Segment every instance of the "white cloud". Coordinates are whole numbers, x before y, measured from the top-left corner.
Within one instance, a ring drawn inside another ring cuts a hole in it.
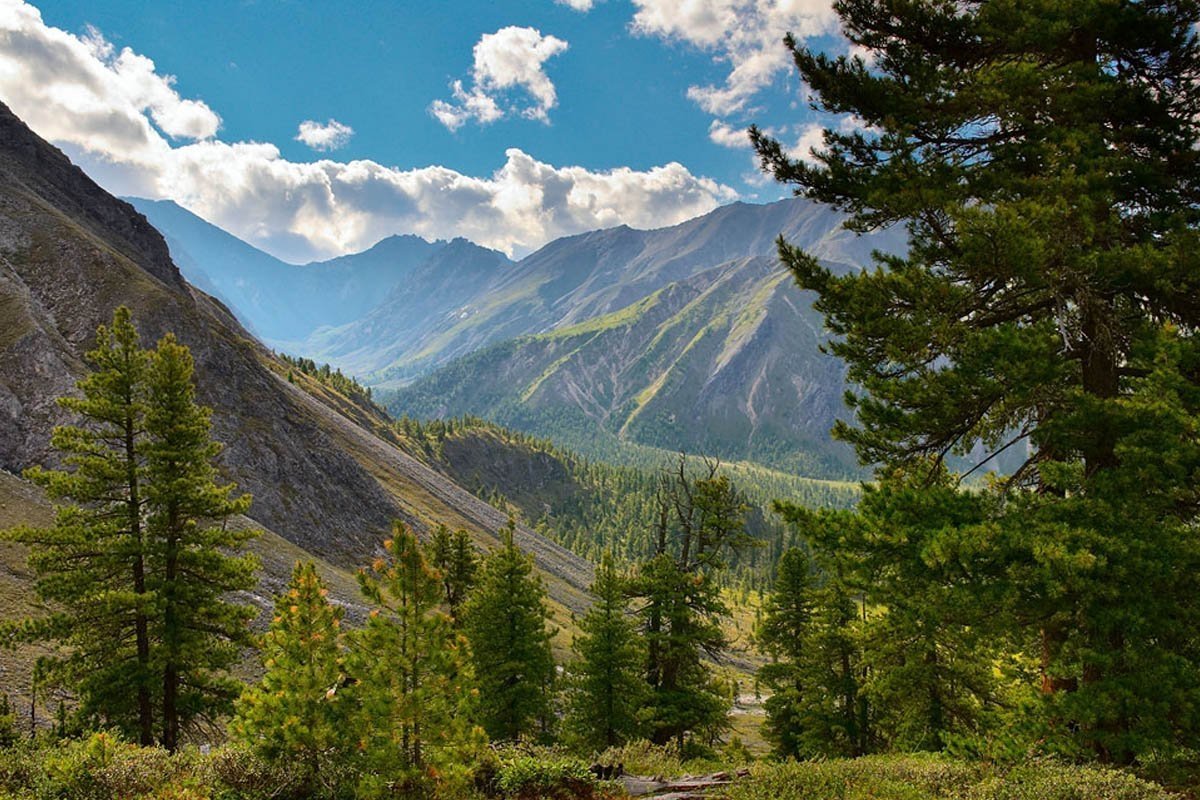
[[[550,58],[568,49],[568,42],[528,27],[509,26],[492,33],[483,35],[473,49],[472,85],[468,90],[460,80],[452,84],[453,100],[434,100],[429,111],[450,130],[456,130],[471,119],[482,124],[489,124],[511,114],[518,114],[527,118],[548,122],[548,111],[557,104],[556,88],[544,70],[544,63]],[[500,106],[510,91],[521,89],[529,99],[522,107],[512,104],[505,108]]]
[[[799,128],[799,135],[793,144],[785,149],[786,155],[790,158],[805,161],[811,163],[815,162],[814,151],[820,151],[824,145],[824,134],[825,126],[819,123],[809,123]]]
[[[728,64],[729,72],[722,85],[694,85],[688,88],[688,97],[710,114],[724,116],[742,112],[756,93],[770,84],[778,74],[789,69],[791,61],[781,39],[790,31],[801,39],[838,31],[837,17],[829,0],[633,0],[636,10],[632,25],[636,33],[689,44],[712,54],[715,60]]]
[[[324,152],[339,149],[347,144],[354,133],[352,128],[334,119],[330,119],[324,124],[311,120],[306,120],[300,123],[296,140],[301,142],[315,150]]]
[[[577,11],[585,13],[591,10],[596,5],[596,0],[555,0],[555,2],[561,5],[565,5]]]
[[[545,164],[518,149],[507,150],[504,162],[490,175],[475,178],[439,165],[403,170],[368,161],[296,163],[284,159],[271,143],[226,142],[214,137],[220,118],[202,102],[180,98],[169,79],[153,72],[151,61],[126,49],[118,56],[96,31],[80,37],[45,25],[37,10],[17,0],[0,0],[0,97],[38,133],[59,145],[113,193],[172,199],[248,241],[289,260],[298,261],[361,250],[392,233],[409,232],[435,239],[461,235],[514,255],[523,254],[558,236],[624,223],[640,227],[667,225],[701,214],[737,196],[733,190],[672,163],[646,170],[621,168],[605,171]],[[503,71],[505,61],[485,60],[494,74]]]
[[[733,149],[746,149],[752,146],[746,129],[734,127],[723,121],[714,119],[711,123],[708,131],[709,139],[716,144]]]

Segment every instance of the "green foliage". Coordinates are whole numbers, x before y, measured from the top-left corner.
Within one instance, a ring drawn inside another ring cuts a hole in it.
[[[17,713],[10,700],[8,695],[0,692],[0,750],[10,747],[15,744],[19,737]]]
[[[873,630],[870,694],[898,746],[938,747],[946,732],[970,725],[991,693],[983,631],[1011,649],[1022,696],[1040,692],[1041,731],[1048,748],[1125,764],[1146,753],[1193,743],[1200,730],[1200,601],[1190,586],[1200,562],[1196,526],[1200,497],[1200,343],[1198,194],[1200,167],[1194,144],[1200,136],[1198,5],[1191,3],[1040,2],[900,5],[857,0],[836,6],[847,37],[873,58],[828,57],[788,39],[802,82],[813,89],[818,109],[863,121],[866,131],[826,130],[824,151],[813,161],[792,160],[777,141],[751,131],[764,166],[800,193],[848,212],[857,231],[903,223],[911,236],[905,254],[880,254],[877,269],[836,276],[813,256],[783,244],[780,255],[802,287],[813,290],[858,392],[849,398],[857,423],[839,423],[835,434],[856,446],[861,460],[904,475],[900,486],[869,499],[868,534],[854,544],[868,562],[894,564],[877,596],[885,608]],[[977,470],[1010,449],[1027,457],[1017,471],[971,497],[941,473],[946,457],[983,452]]]
[[[265,674],[257,685],[247,689],[237,701],[235,717],[230,725],[230,734],[265,759],[293,764],[304,784],[314,796],[330,794],[329,766],[348,756],[348,708],[339,689],[343,678],[341,630],[342,610],[328,602],[328,592],[311,562],[296,564],[291,581],[276,602],[274,617],[259,645]]]
[[[427,791],[431,777],[438,774],[445,781],[469,762],[480,741],[467,717],[469,675],[461,635],[456,632],[449,617],[439,608],[442,601],[440,577],[426,562],[415,534],[398,522],[385,546],[387,556],[378,558],[369,570],[359,571],[359,582],[365,596],[374,606],[365,627],[351,635],[347,670],[354,683],[350,691],[357,709],[349,722],[355,732],[363,761],[358,794],[368,797]]]
[[[289,772],[286,764],[271,764],[244,750],[224,746],[204,755],[194,749],[183,749],[173,755],[160,747],[138,747],[108,733],[96,733],[79,740],[27,742],[0,755],[0,796],[17,800],[249,800],[302,800],[310,796],[299,788],[297,777]]]
[[[596,781],[586,762],[550,751],[537,750],[529,753],[517,751],[501,752],[497,769],[490,788],[499,796],[516,800],[586,800],[594,795]]]
[[[126,308],[115,310],[112,326],[98,328],[95,348],[85,355],[92,372],[78,383],[79,395],[61,398],[58,404],[79,416],[81,424],[56,427],[51,440],[68,470],[32,468],[24,473],[57,503],[54,524],[48,529],[25,528],[6,532],[6,538],[28,544],[37,597],[57,610],[26,622],[14,631],[21,639],[57,641],[62,648],[42,660],[38,669],[46,684],[68,686],[77,694],[80,717],[95,720],[153,742],[148,621],[154,599],[145,581],[147,550],[144,531],[147,376],[149,360]]]
[[[451,533],[445,525],[438,525],[426,547],[428,563],[439,573],[444,603],[456,625],[460,625],[462,606],[474,585],[478,568],[478,558],[470,536],[464,529]]]
[[[372,389],[361,384],[352,377],[344,375],[340,369],[334,369],[328,364],[318,365],[311,358],[297,357],[282,353],[274,354],[283,362],[295,370],[340,393],[357,405],[375,412],[382,412],[381,408],[375,404]],[[287,376],[290,383],[294,383],[294,372],[290,369]]]
[[[645,676],[651,692],[642,714],[651,740],[660,745],[674,739],[681,752],[689,736],[710,744],[727,724],[728,698],[718,685],[705,659],[718,656],[727,643],[720,622],[728,613],[714,576],[725,567],[728,555],[752,544],[744,529],[747,504],[714,462],[708,462],[702,472],[693,475],[686,459],[681,456],[674,467],[660,473],[657,493],[653,552],[637,566],[629,592],[639,600],[639,630],[645,639],[647,652]]]
[[[597,570],[595,580],[590,589],[596,600],[579,623],[580,634],[573,643],[574,660],[567,668],[567,712],[564,726],[566,734],[583,750],[599,750],[619,745],[636,738],[640,728],[638,714],[648,692],[642,673],[646,657],[644,644],[637,635],[636,627],[628,612],[626,595],[627,581],[617,570],[610,554],[605,554]]]
[[[780,562],[774,590],[765,603],[762,619],[755,633],[760,648],[773,660],[759,669],[758,680],[772,692],[763,704],[767,713],[765,731],[777,755],[788,757],[809,757],[821,755],[862,755],[871,745],[869,708],[861,686],[865,676],[860,641],[858,609],[838,572],[818,574],[805,550],[799,548],[786,552]]]
[[[147,533],[153,566],[148,583],[156,598],[155,628],[158,643],[151,660],[161,681],[162,745],[172,751],[179,745],[180,731],[192,721],[228,712],[243,687],[224,673],[239,660],[241,647],[251,644],[248,626],[255,608],[227,600],[229,593],[251,590],[256,584],[257,559],[250,555],[235,555],[256,532],[231,526],[231,517],[245,513],[251,504],[249,495],[233,496],[235,485],[219,483],[213,462],[222,447],[210,438],[211,411],[195,403],[194,364],[189,350],[168,333],[150,355],[145,425],[149,440],[146,452]]]
[[[96,348],[86,356],[94,371],[78,383],[79,395],[59,402],[80,416],[81,424],[58,427],[50,444],[62,454],[66,470],[35,468],[26,473],[58,504],[51,528],[8,531],[6,537],[29,545],[37,595],[55,610],[15,627],[20,639],[54,641],[60,647],[38,665],[44,682],[70,690],[77,700],[76,716],[83,721],[108,726],[147,744],[155,742],[155,723],[161,726],[158,739],[170,750],[177,746],[181,726],[225,712],[240,687],[222,673],[238,659],[252,609],[226,601],[226,593],[253,587],[255,560],[232,555],[252,534],[230,529],[227,519],[248,509],[249,497],[230,499],[234,487],[217,485],[212,461],[221,448],[209,439],[209,411],[195,405],[191,354],[169,334],[151,351],[144,351],[127,308],[116,309],[112,326],[98,329]]]
[[[1123,772],[1046,762],[1032,762],[1008,769],[940,757],[911,755],[907,756],[876,756],[850,760],[794,762],[755,767],[750,780],[735,783],[729,791],[730,800],[775,800],[794,797],[835,798],[842,800],[1023,800],[1168,800],[1174,796],[1161,787]]]
[[[514,526],[511,521],[502,534],[501,546],[485,559],[476,588],[468,598],[464,611],[464,631],[470,646],[471,659],[479,692],[477,712],[481,724],[493,740],[512,741],[549,733],[550,709],[555,667],[550,645],[549,612],[546,605],[544,588],[530,557],[518,548],[513,538]]]
[[[394,425],[400,438],[417,454],[447,471],[462,485],[498,508],[518,515],[541,534],[596,563],[609,550],[619,564],[630,565],[643,558],[654,547],[653,520],[660,470],[676,456],[665,451],[645,449],[637,458],[620,467],[585,458],[540,439],[472,417],[418,421],[403,415]],[[723,464],[719,470],[738,486],[755,509],[748,515],[746,530],[763,545],[728,554],[730,566],[715,577],[721,585],[760,588],[769,584],[773,565],[783,551],[796,544],[793,530],[779,522],[769,510],[773,501],[781,497],[805,506],[845,508],[853,504],[859,493],[857,484],[801,479],[752,464]],[[509,464],[518,459],[529,463],[507,471],[495,463]],[[703,459],[689,458],[691,468],[703,469]],[[531,482],[522,477],[531,473],[539,477]]]

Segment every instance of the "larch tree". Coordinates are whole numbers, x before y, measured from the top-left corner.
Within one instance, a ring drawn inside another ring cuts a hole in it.
[[[475,582],[478,569],[478,558],[469,534],[464,529],[452,533],[445,525],[439,525],[433,533],[427,546],[428,559],[432,567],[438,571],[443,593],[443,600],[455,624],[460,625],[462,606]]]
[[[366,626],[352,636],[348,672],[354,684],[351,689],[357,709],[353,725],[360,738],[359,749],[367,763],[360,792],[368,796],[391,796],[394,791],[419,792],[432,774],[446,776],[467,764],[479,738],[468,718],[471,689],[465,643],[442,608],[441,575],[428,564],[415,534],[398,522],[385,544],[386,555],[376,559],[370,569],[359,572],[359,584],[373,607]]]
[[[160,680],[161,744],[170,751],[178,748],[181,731],[192,721],[207,721],[229,711],[242,686],[226,672],[240,657],[240,648],[251,644],[249,624],[254,615],[254,607],[229,600],[229,594],[254,588],[258,561],[250,554],[236,554],[256,533],[237,525],[233,518],[249,510],[249,495],[234,496],[235,485],[220,482],[213,462],[222,447],[210,437],[210,410],[196,403],[192,353],[170,333],[159,342],[149,361],[145,425],[150,440],[146,448],[147,504],[146,534],[153,567],[149,581],[155,595],[155,632],[158,643],[152,663]]]
[[[258,684],[248,688],[237,701],[230,731],[234,737],[268,759],[294,764],[302,780],[305,796],[329,796],[340,773],[335,767],[348,756],[350,714],[341,686],[343,679],[342,609],[329,601],[328,591],[311,561],[297,564],[288,585],[276,601],[273,619],[259,643],[264,674]]]
[[[544,586],[535,571],[532,558],[519,548],[514,539],[514,524],[511,520],[501,533],[501,545],[484,560],[477,583],[464,608],[464,631],[470,646],[471,660],[479,693],[477,713],[481,724],[491,739],[499,741],[515,741],[544,734],[549,725],[555,666],[550,644],[552,636]]]
[[[800,249],[781,243],[780,254],[801,287],[813,290],[835,340],[828,347],[848,364],[856,423],[840,422],[835,433],[855,446],[863,462],[935,474],[947,456],[985,453],[968,472],[984,469],[1002,453],[1021,453],[1024,462],[1002,480],[993,521],[953,544],[962,561],[994,554],[992,577],[1011,586],[1005,617],[1034,636],[1049,737],[1087,749],[1101,759],[1128,762],[1141,752],[1194,735],[1198,720],[1180,709],[1195,707],[1200,685],[1195,636],[1200,607],[1189,582],[1200,564],[1197,414],[1200,409],[1200,354],[1195,335],[1200,318],[1200,150],[1200,48],[1196,42],[1200,8],[1195,2],[1052,1],[886,2],[882,0],[838,0],[842,31],[862,56],[828,56],[787,37],[798,72],[818,111],[839,117],[812,158],[796,159],[762,130],[750,130],[763,166],[799,194],[849,212],[851,228],[862,231],[902,224],[909,234],[907,252],[878,255],[875,269],[838,275]]]
[[[575,659],[567,668],[567,710],[564,725],[568,734],[583,748],[598,751],[636,739],[641,727],[639,713],[648,691],[644,678],[645,650],[629,612],[625,578],[617,568],[610,552],[605,552],[590,590],[596,601],[579,622],[580,633],[573,643]]]
[[[122,730],[148,746],[155,741],[149,619],[156,599],[147,582],[145,528],[146,375],[149,361],[127,307],[115,310],[112,325],[98,328],[95,347],[85,355],[92,372],[77,383],[78,395],[60,398],[59,405],[79,416],[80,423],[56,427],[50,443],[62,456],[66,469],[30,468],[25,476],[45,489],[56,506],[55,523],[48,529],[23,528],[5,533],[7,538],[29,545],[36,595],[57,609],[50,615],[26,622],[14,632],[23,639],[55,641],[62,646],[61,652],[43,660],[45,680],[67,686],[77,697],[79,715]]]
[[[683,455],[674,465],[662,471],[657,492],[652,551],[648,558],[637,565],[629,590],[646,644],[645,678],[651,690],[642,714],[650,739],[659,745],[673,741],[682,749],[690,732],[718,729],[724,724],[729,703],[717,685],[705,659],[719,658],[727,642],[720,623],[728,613],[716,580],[718,572],[726,567],[726,558],[751,543],[745,529],[746,502],[713,460],[705,463],[700,474],[692,474]]]

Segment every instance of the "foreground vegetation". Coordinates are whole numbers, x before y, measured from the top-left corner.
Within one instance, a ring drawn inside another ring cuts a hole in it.
[[[191,747],[172,754],[160,748],[140,748],[103,733],[77,740],[24,742],[0,752],[0,799],[25,800],[301,800],[310,797],[302,775],[288,763],[270,762],[241,747],[227,745],[206,752]],[[725,790],[729,800],[785,800],[789,798],[836,798],[840,800],[1167,800],[1180,797],[1159,785],[1120,771],[1047,761],[1005,766],[928,755],[920,756],[875,756],[853,759],[756,765]],[[598,780],[589,769],[589,762],[556,749],[504,747],[482,751],[474,765],[454,782],[443,784],[438,796],[452,800],[584,800],[626,797],[620,782]],[[714,761],[682,761],[671,750],[639,744],[602,754],[601,760],[625,759],[626,766],[643,774],[706,774],[724,766]]]

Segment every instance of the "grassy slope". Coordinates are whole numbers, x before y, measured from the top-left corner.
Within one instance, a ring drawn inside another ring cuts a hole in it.
[[[477,415],[533,435],[546,437],[588,457],[615,463],[644,462],[663,447],[717,454],[732,460],[750,459],[810,475],[841,476],[853,473],[849,450],[829,442],[827,431],[837,410],[829,405],[830,385],[841,386],[841,367],[817,350],[819,324],[805,304],[793,302],[782,274],[758,260],[726,264],[661,289],[618,311],[569,326],[492,345],[453,362],[409,386],[380,393],[392,411],[420,418]],[[796,376],[794,381],[776,380],[779,374]]]

